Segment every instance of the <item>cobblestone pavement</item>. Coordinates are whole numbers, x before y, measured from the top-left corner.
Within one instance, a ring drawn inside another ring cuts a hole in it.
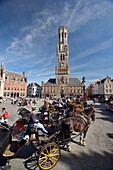
[[[63,150],[61,150],[61,154],[60,159],[56,166],[52,169],[55,170],[84,170],[113,170],[113,112],[112,112],[105,110],[104,104],[97,103],[95,104],[96,112],[96,120],[91,126],[89,129],[86,140],[86,144],[87,144],[85,147],[78,145],[78,138],[79,137],[75,138],[75,142],[71,142],[71,146],[72,150],[70,153]],[[26,143],[24,146],[19,152],[16,158],[11,160],[10,161],[11,167],[12,165],[11,170],[24,170],[28,169],[31,170],[36,169],[36,170],[40,169],[36,165],[36,161],[29,159],[32,154],[33,156],[33,150],[29,144],[30,143]],[[0,104],[0,111],[3,106],[10,112],[9,123],[11,125],[18,119],[18,115],[16,114],[17,110],[20,107],[13,105],[12,106],[8,100],[6,103]],[[37,108],[38,108],[43,104],[42,100],[38,100],[37,104]],[[27,107],[29,110],[31,109],[28,105]]]
[[[15,121],[16,120],[18,119],[17,110],[21,107],[17,105],[11,104],[11,101],[9,100],[1,104],[0,105],[0,112],[3,106],[4,107],[5,107],[8,112],[9,110],[10,114],[8,121],[9,125],[12,125]],[[44,100],[41,99],[37,100],[37,105],[36,103],[37,110],[38,112],[39,107],[43,105],[43,101]],[[31,107],[29,106],[20,106],[22,107],[24,107],[31,111]]]

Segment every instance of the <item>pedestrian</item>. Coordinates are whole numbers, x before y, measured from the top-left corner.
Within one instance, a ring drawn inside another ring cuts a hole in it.
[[[4,107],[2,108],[1,121],[3,123],[8,123],[8,118],[10,113],[8,111],[7,112],[5,107]]]

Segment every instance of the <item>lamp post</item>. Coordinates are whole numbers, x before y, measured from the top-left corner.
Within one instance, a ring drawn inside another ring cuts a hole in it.
[[[62,85],[61,90],[61,98],[64,98],[64,87]]]
[[[84,107],[87,107],[86,96],[86,80],[85,76],[83,76],[82,81],[83,93],[83,95]]]

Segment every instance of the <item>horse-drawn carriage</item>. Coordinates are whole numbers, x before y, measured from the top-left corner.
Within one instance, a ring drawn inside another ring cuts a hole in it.
[[[60,151],[59,146],[55,143],[53,142],[52,137],[50,141],[50,139],[45,139],[43,136],[43,134],[39,134],[39,132],[37,128],[32,125],[33,126],[29,126],[29,116],[30,112],[26,109],[24,108],[22,108],[18,110],[18,114],[21,115],[21,118],[20,118],[14,123],[12,127],[4,123],[0,123],[0,159],[2,162],[2,159],[7,159],[5,165],[2,165],[1,161],[0,164],[0,168],[7,167],[7,169],[10,169],[11,167],[9,164],[9,160],[16,157],[17,152],[20,150],[25,143],[26,141],[31,143],[31,145],[35,150],[36,154],[35,154],[37,161],[37,166],[39,166],[39,168],[43,170],[50,169],[54,166],[55,166],[58,161],[60,157]],[[25,133],[25,135],[29,136],[29,138],[25,140],[23,140],[22,135],[23,137],[23,133]],[[30,138],[34,133],[36,136],[36,140],[30,140]]]
[[[76,116],[65,116],[57,122],[51,119],[46,125],[45,125],[50,135],[45,137],[40,130],[36,128],[37,127],[32,124],[32,126],[29,122],[29,119],[30,111],[24,108],[20,108],[18,111],[18,115],[22,116],[14,123],[12,127],[11,127],[6,124],[0,123],[0,153],[1,157],[5,157],[8,161],[10,158],[14,158],[19,149],[25,144],[26,140],[30,142],[32,147],[35,151],[36,153],[37,165],[40,169],[44,170],[53,168],[57,163],[59,161],[60,155],[60,148],[64,148],[69,151],[71,150],[69,143],[72,139],[78,137],[76,136],[80,136],[80,141],[81,139],[82,134],[84,134],[84,139],[82,140],[85,140],[87,130],[88,130],[90,123],[90,119],[92,119],[93,121],[94,112],[90,111],[90,115],[89,112],[85,115]],[[35,138],[33,141],[32,137],[35,133]],[[23,134],[24,136],[26,138],[23,138]],[[73,133],[73,132],[77,132],[78,133]],[[70,112],[70,110],[67,111]],[[45,112],[48,113],[50,112]]]

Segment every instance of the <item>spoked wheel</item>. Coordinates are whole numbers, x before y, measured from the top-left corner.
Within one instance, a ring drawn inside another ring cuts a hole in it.
[[[41,150],[38,157],[38,164],[40,168],[40,169],[44,170],[48,170],[54,167],[58,161],[60,157],[60,150],[57,144],[53,143],[48,143],[50,144],[45,145]]]

